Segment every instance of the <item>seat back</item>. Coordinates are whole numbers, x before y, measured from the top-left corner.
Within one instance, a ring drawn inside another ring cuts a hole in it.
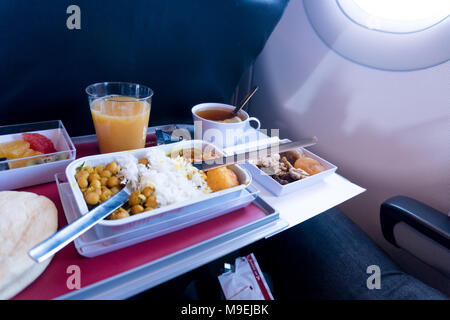
[[[150,120],[151,125],[191,121],[190,108],[199,102],[229,102],[241,76],[256,58],[283,13],[287,0],[266,1],[222,0],[218,1],[202,0],[159,0],[99,1],[79,0],[75,3],[80,9],[80,29],[69,29],[66,23],[72,12],[66,13],[69,3],[65,1],[33,2],[22,0],[5,0],[0,2],[0,71],[0,125],[56,119],[61,119],[72,136],[94,133],[85,90],[90,83],[109,81],[125,81],[146,84],[155,91]]]

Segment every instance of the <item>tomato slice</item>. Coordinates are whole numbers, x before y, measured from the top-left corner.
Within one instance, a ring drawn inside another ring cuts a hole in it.
[[[43,135],[38,133],[22,133],[23,139],[26,141],[30,143],[30,148],[36,151],[40,152],[44,154],[52,153],[56,152],[56,150],[52,141]]]

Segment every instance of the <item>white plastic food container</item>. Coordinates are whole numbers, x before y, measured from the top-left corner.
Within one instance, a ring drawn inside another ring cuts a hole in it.
[[[235,187],[212,193],[193,199],[182,201],[121,219],[113,220],[102,220],[96,226],[97,233],[102,237],[110,235],[145,224],[151,223],[153,221],[158,222],[162,219],[169,219],[189,212],[191,208],[198,210],[199,205],[207,203],[211,200],[224,201],[228,201],[234,197],[240,197],[241,191],[251,183],[251,175],[239,165],[233,165],[228,167],[235,172],[241,185]],[[144,157],[148,148],[143,148],[130,151],[120,152],[91,156],[80,158],[72,162],[66,169],[66,176],[73,194],[78,211],[82,214],[86,214],[89,210],[75,178],[76,169],[83,164],[92,167],[102,164],[106,164],[117,159],[122,155],[126,153],[130,153],[139,159]],[[151,148],[158,148],[167,153],[176,149],[182,149],[194,147],[197,149],[203,149],[214,150],[217,154],[222,156],[223,152],[219,150],[213,145],[200,140],[191,140],[165,145],[157,146]]]
[[[283,185],[279,183],[270,176],[260,169],[255,165],[249,162],[245,162],[244,166],[251,174],[254,180],[270,191],[275,195],[280,196],[296,191],[300,190],[311,185],[319,182],[327,176],[336,172],[337,168],[336,166],[318,156],[311,152],[303,148],[300,148],[301,152],[306,156],[316,160],[320,162],[324,166],[326,170],[317,174]],[[290,142],[289,138],[280,141],[281,143],[285,143]]]
[[[0,126],[0,143],[22,139],[21,133],[38,133],[44,135],[52,141],[57,152],[53,153],[17,159],[13,159],[0,161],[2,167],[8,167],[15,162],[23,161],[38,162],[35,164],[23,167],[4,170],[0,170],[0,191],[5,190],[11,190],[54,181],[54,175],[58,172],[64,171],[68,164],[76,158],[76,150],[65,128],[60,120],[54,121],[50,121],[4,126]],[[58,159],[60,160],[45,162],[50,159]]]

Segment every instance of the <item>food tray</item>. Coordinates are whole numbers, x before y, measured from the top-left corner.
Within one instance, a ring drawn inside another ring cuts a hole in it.
[[[48,299],[124,299],[162,283],[272,234],[287,227],[287,222],[281,219],[279,213],[257,195],[255,200],[246,207],[171,233],[91,258],[80,255],[73,242],[68,245],[56,254],[43,274],[13,299],[23,300]],[[36,193],[47,197],[54,202],[58,210],[58,229],[65,227],[67,223],[56,183],[50,183],[26,188],[20,190]],[[81,271],[81,288],[76,290],[67,286],[68,266],[77,265]],[[88,143],[76,144],[77,149],[82,150],[89,148]]]
[[[243,165],[251,174],[254,180],[260,184],[265,188],[270,191],[275,195],[280,196],[303,189],[319,182],[323,180],[327,176],[336,172],[337,166],[334,165],[309,151],[304,148],[300,148],[303,154],[320,162],[324,166],[326,170],[314,175],[285,185],[281,185],[270,176],[261,170],[255,165],[247,162]],[[288,139],[284,139],[279,141],[282,143],[286,143],[292,141]]]
[[[14,125],[0,126],[0,143],[7,142],[20,138],[22,133],[29,132],[39,133],[50,139],[53,143],[57,152],[49,154],[35,156],[18,159],[13,159],[0,161],[2,166],[7,166],[16,162],[27,160],[31,161],[35,159],[56,158],[61,160],[17,168],[0,171],[0,191],[5,190],[10,190],[44,183],[53,181],[56,173],[64,170],[68,164],[74,160],[76,156],[76,150],[68,134],[60,120],[48,121]]]
[[[113,248],[112,245],[105,246],[102,242],[105,238],[100,239],[92,228],[54,255],[52,261],[43,274],[13,299],[124,299],[155,286],[247,245],[280,231],[288,226],[287,222],[281,219],[278,212],[257,194],[253,202],[242,208],[173,232],[145,241],[135,239],[120,243]],[[58,229],[66,227],[68,216],[70,222],[78,217],[67,215],[74,202],[62,201],[67,198],[66,192],[68,187],[64,172],[57,175],[58,183],[50,183],[24,188],[20,190],[46,196],[54,202],[58,210]],[[95,135],[73,138],[79,156],[95,155],[98,151]],[[67,268],[72,265],[78,266],[82,272],[81,289],[73,290],[67,286]],[[149,127],[147,145],[155,145],[155,135],[151,132],[156,128],[168,131],[175,125],[169,125],[162,127]],[[79,247],[92,257],[80,255]],[[59,188],[65,183],[66,188]],[[186,126],[177,124],[176,127]]]
[[[247,171],[240,166],[233,165],[228,167],[235,172],[241,184],[235,187],[205,195],[199,198],[179,202],[149,211],[118,220],[102,220],[96,225],[96,230],[100,237],[111,236],[126,229],[137,227],[142,224],[153,223],[157,223],[162,220],[166,219],[165,216],[175,217],[187,215],[193,210],[204,210],[210,205],[209,200],[214,200],[217,202],[229,201],[240,197],[242,190],[251,183],[251,177]],[[96,155],[80,158],[70,164],[66,169],[66,176],[70,189],[66,191],[71,193],[75,200],[77,211],[84,215],[89,210],[87,206],[81,191],[78,186],[74,176],[77,168],[84,163],[85,165],[94,166],[101,164],[106,164],[118,158],[125,153],[130,153],[139,158],[145,155],[147,148],[130,151]],[[200,140],[192,140],[166,145],[156,146],[165,152],[173,150],[194,147],[200,149],[208,148],[208,150],[214,150],[220,155],[224,154],[220,150],[216,149],[213,145]]]
[[[251,185],[228,194],[221,198],[214,198],[196,203],[196,204],[177,212],[161,216],[157,219],[154,219],[130,228],[124,228],[112,234],[104,233],[98,225],[94,226],[93,228],[74,240],[75,246],[79,254],[88,257],[93,257],[151,239],[179,230],[198,224],[204,221],[212,219],[247,206],[256,199],[259,191]],[[62,173],[55,175],[55,178],[61,201],[67,221],[70,223],[78,218],[82,215],[78,208],[77,203],[65,174]]]

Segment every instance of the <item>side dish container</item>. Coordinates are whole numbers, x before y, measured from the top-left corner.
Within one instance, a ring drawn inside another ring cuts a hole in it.
[[[60,120],[54,121],[37,122],[33,123],[3,126],[0,126],[0,143],[10,142],[16,140],[22,139],[22,133],[38,133],[43,135],[52,141],[57,152],[53,153],[17,159],[12,159],[0,160],[0,191],[5,190],[11,190],[54,181],[54,175],[58,172],[64,171],[68,164],[76,158],[76,150],[65,128]],[[25,162],[27,166],[22,166]]]
[[[190,214],[193,211],[206,211],[213,205],[222,202],[229,202],[241,196],[241,191],[247,187],[251,182],[251,175],[239,165],[233,165],[228,167],[235,172],[241,184],[235,187],[204,195],[200,197],[179,202],[117,220],[102,220],[95,226],[97,234],[102,237],[112,235],[125,230],[141,226],[145,224],[158,224],[166,222],[173,226],[179,226],[178,229],[190,225],[183,217]],[[89,210],[75,178],[76,169],[83,164],[93,167],[101,164],[105,164],[118,159],[122,155],[126,153],[130,153],[139,159],[145,155],[148,148],[129,151],[97,155],[80,158],[72,162],[66,169],[66,176],[72,193],[74,198],[77,211],[83,214],[87,213]],[[223,152],[211,144],[200,140],[192,140],[171,144],[151,147],[160,149],[167,153],[180,149],[191,148],[213,150],[222,157]],[[228,210],[223,210],[222,214],[237,209],[233,207]],[[248,203],[242,203],[242,207],[251,202],[250,198]],[[192,221],[196,220],[191,217]]]
[[[281,196],[292,192],[300,190],[309,186],[317,183],[323,180],[327,176],[336,172],[337,168],[336,166],[309,151],[304,148],[301,148],[300,151],[306,156],[316,160],[322,164],[325,168],[325,170],[317,174],[283,185],[279,183],[270,176],[260,169],[255,165],[249,162],[247,162],[243,165],[251,174],[254,180],[277,196]],[[283,143],[290,142],[289,138],[280,141]]]

